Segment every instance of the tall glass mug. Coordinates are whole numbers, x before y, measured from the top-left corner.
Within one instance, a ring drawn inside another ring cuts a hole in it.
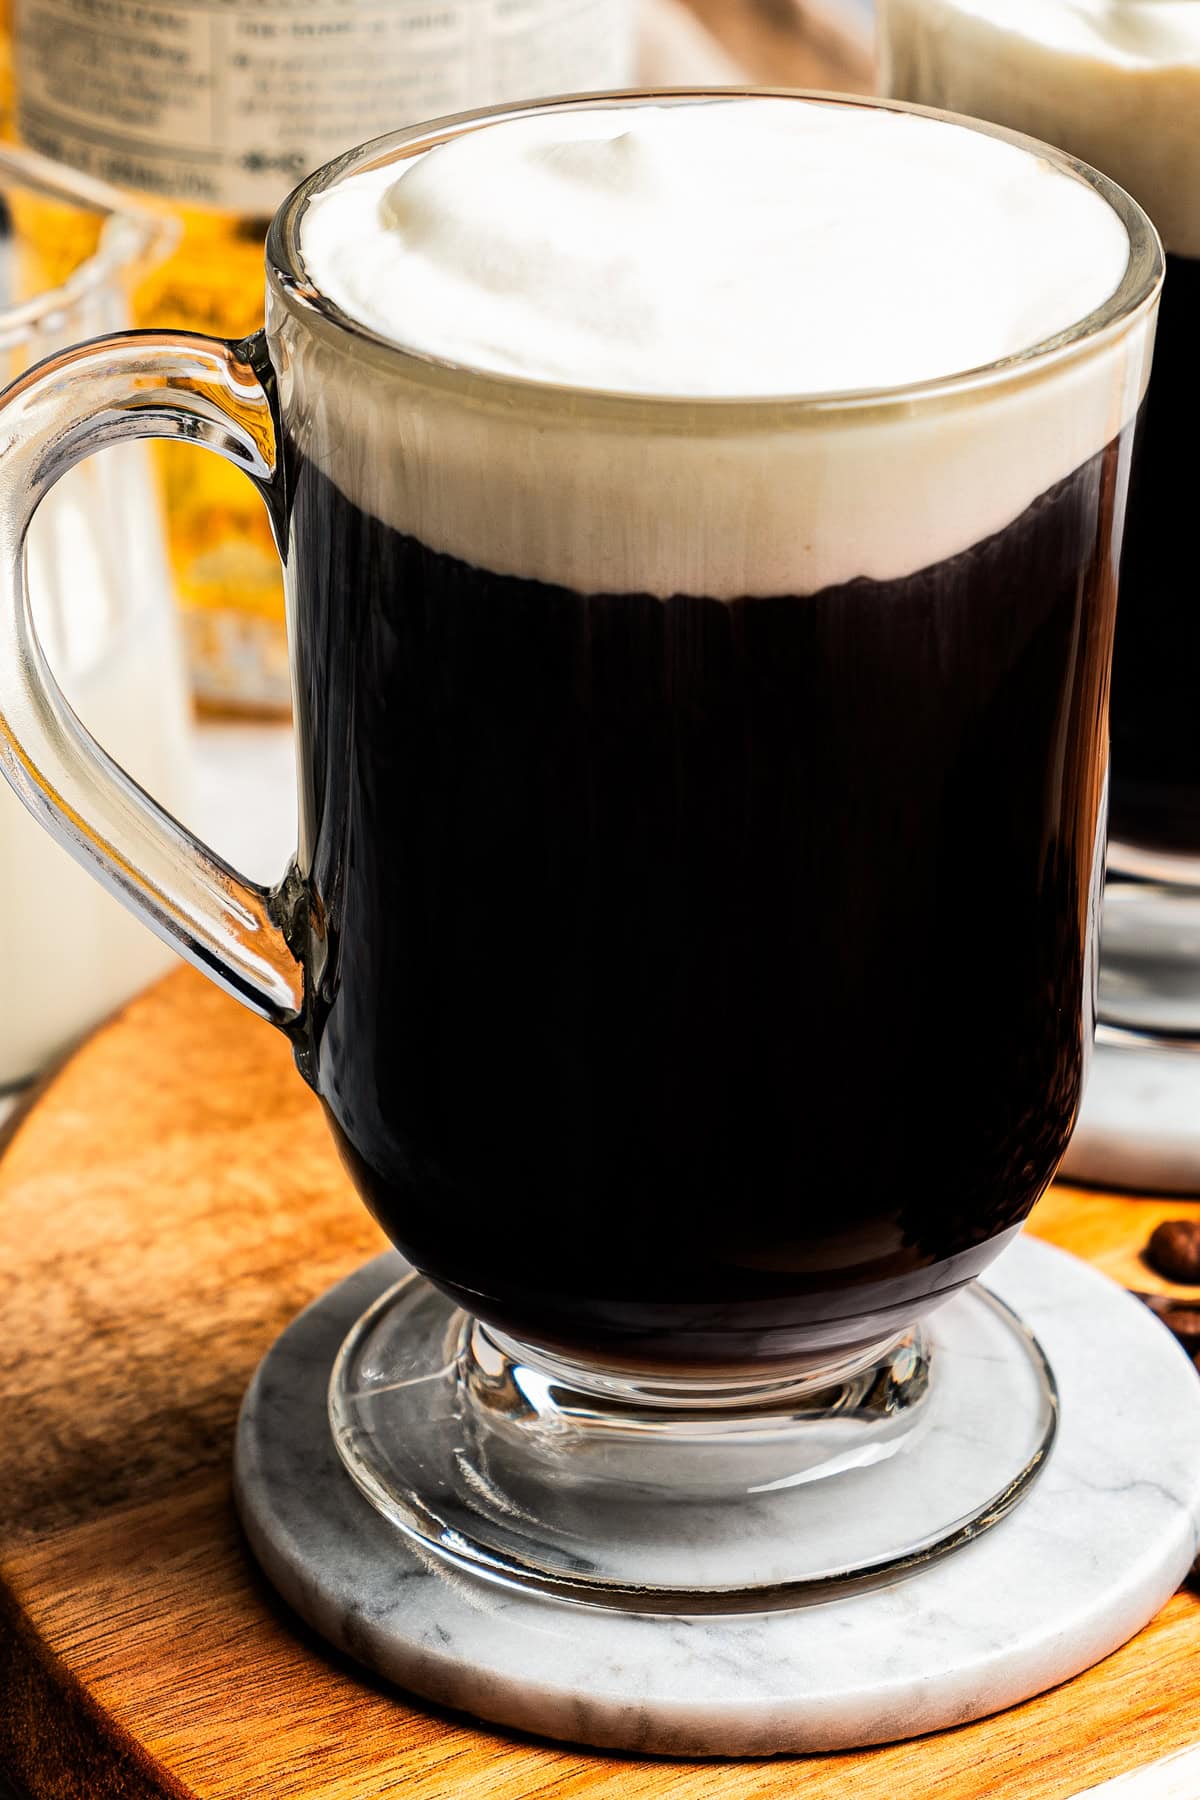
[[[585,1601],[673,1610],[782,1603],[910,1568],[1000,1518],[1042,1466],[1054,1429],[1053,1383],[1021,1325],[978,1288],[955,1302],[962,1356],[922,1323],[1008,1245],[1055,1171],[1075,1120],[1093,1026],[1091,949],[1102,858],[1116,562],[1162,272],[1158,239],[1135,203],[1093,170],[985,126],[1098,194],[1129,235],[1128,269],[1111,299],[1047,341],[971,373],[885,390],[770,399],[634,397],[469,367],[403,348],[341,313],[305,269],[300,229],[315,195],[517,114],[495,111],[381,139],[313,176],[282,208],[269,236],[266,334],[236,345],[158,332],[114,338],[59,355],[10,389],[0,410],[0,752],[7,777],[49,829],[187,957],[289,1036],[361,1196],[417,1270],[355,1326],[336,1367],[329,1406],[341,1456],[366,1493],[407,1532],[473,1569]],[[186,437],[242,466],[266,499],[286,564],[301,797],[299,852],[276,890],[249,884],[160,810],[87,737],[48,675],[23,595],[22,540],[35,507],[64,469],[99,446],[140,436]],[[931,1488],[887,1460],[969,1405],[997,1426],[989,1447]],[[764,100],[730,92],[659,96],[667,109]],[[881,109],[873,103],[775,95],[770,106]],[[529,111],[637,107],[646,97],[599,97]],[[987,1388],[1015,1344],[1011,1393]]]
[[[1158,331],[1155,378],[1144,411],[1138,477],[1130,503],[1114,669],[1109,867],[1100,991],[1100,1016],[1115,1038],[1200,1042],[1200,733],[1196,730],[1195,695],[1200,679],[1200,610],[1191,525],[1192,483],[1186,447],[1194,432],[1200,396],[1200,9],[1196,0],[880,0],[881,76],[885,91],[903,99],[971,114],[1045,139],[1107,171],[1147,209],[1166,243],[1167,272]]]

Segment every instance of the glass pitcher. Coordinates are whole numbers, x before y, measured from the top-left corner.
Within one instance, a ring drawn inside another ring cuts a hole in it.
[[[189,704],[155,489],[144,446],[128,443],[72,470],[41,509],[28,541],[29,588],[39,635],[71,706],[112,757],[174,812],[187,812],[190,788]],[[60,850],[4,786],[0,798],[0,1090],[15,1088],[47,1065],[74,1040],[170,965],[171,955]],[[0,371],[5,382],[72,343],[127,326],[129,283],[170,247],[170,223],[131,207],[116,192],[28,153],[0,147]]]

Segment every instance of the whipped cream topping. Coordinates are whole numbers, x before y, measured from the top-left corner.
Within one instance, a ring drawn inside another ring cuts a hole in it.
[[[343,310],[389,340],[462,364],[524,375],[528,385],[498,386],[408,357],[387,357],[293,305],[277,281],[268,290],[268,324],[293,451],[320,467],[358,507],[425,545],[475,566],[595,594],[802,595],[861,576],[886,581],[928,567],[985,539],[1112,441],[1130,423],[1146,390],[1153,322],[1148,314],[1057,364],[1029,364],[968,390],[861,407],[705,407],[704,397],[863,389],[955,372],[1020,351],[1084,317],[1118,286],[1129,257],[1125,226],[1097,194],[1039,157],[958,125],[822,101],[733,100],[541,113],[526,122],[487,126],[409,162],[355,174],[312,202],[300,225],[306,272]],[[650,398],[616,406],[587,398],[585,387],[640,392]]]
[[[1119,66],[1135,69],[1171,64],[1200,63],[1200,20],[1194,0],[958,0],[958,8],[964,15],[1003,24],[1007,30],[1044,44],[1047,48],[1094,56]]]
[[[1196,0],[881,0],[882,78],[886,93],[990,120],[1054,143],[1110,174],[1150,212],[1169,250],[1200,257],[1200,3]]]
[[[1082,320],[1116,291],[1128,263],[1128,239],[1118,216],[1091,188],[1014,146],[952,124],[877,110],[764,98],[693,105],[542,113],[469,132],[413,160],[350,177],[311,201],[301,225],[301,252],[309,276],[346,314],[399,345],[485,370],[598,389],[691,397],[784,395],[892,387],[964,371],[1020,353]]]

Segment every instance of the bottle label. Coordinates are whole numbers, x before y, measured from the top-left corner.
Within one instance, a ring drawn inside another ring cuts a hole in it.
[[[633,61],[632,0],[15,0],[14,38],[18,128],[24,143],[64,163],[122,186],[243,215],[268,215],[303,176],[335,155],[373,136],[446,113],[533,96],[628,85]]]

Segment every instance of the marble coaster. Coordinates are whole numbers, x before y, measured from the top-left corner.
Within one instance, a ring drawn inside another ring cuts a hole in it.
[[[1182,1580],[1195,1554],[1200,1528],[1200,1382],[1180,1348],[1148,1310],[1091,1268],[1033,1239],[1020,1238],[989,1271],[988,1286],[1022,1316],[1040,1340],[1058,1379],[1062,1423],[1046,1470],[1013,1514],[965,1548],[894,1586],[784,1613],[726,1618],[657,1618],[616,1614],[527,1595],[473,1578],[419,1551],[362,1498],[337,1459],[326,1419],[326,1390],[333,1357],[352,1322],[405,1268],[396,1255],[378,1258],[320,1299],[287,1329],[260,1365],[244,1401],[237,1439],[234,1487],[253,1553],[288,1604],[337,1648],[410,1692],[506,1726],[605,1748],[694,1756],[826,1751],[898,1740],[982,1717],[1056,1685],[1103,1658],[1146,1624]],[[969,1432],[946,1446],[954,1456],[970,1455]]]
[[[1200,1049],[1144,1047],[1098,1040],[1080,1118],[1060,1171],[1063,1178],[1083,1184],[1110,1187],[1129,1192],[1200,1196]]]

